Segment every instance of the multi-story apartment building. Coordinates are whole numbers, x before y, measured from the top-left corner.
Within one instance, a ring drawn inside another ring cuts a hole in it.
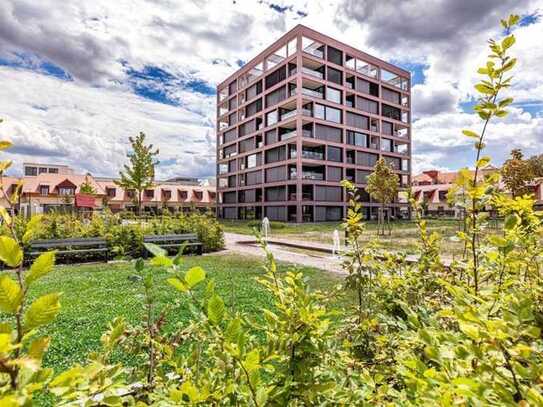
[[[340,180],[349,179],[361,188],[367,217],[375,216],[379,204],[372,201],[364,189],[367,178],[379,157],[383,157],[397,172],[402,187],[410,183],[411,159],[410,102],[410,74],[411,73],[299,24],[217,86],[217,163],[218,217],[230,219],[249,219],[267,217],[272,220],[303,222],[337,220],[344,216],[347,204],[346,193],[340,185]],[[392,212],[408,211],[407,203],[398,199],[391,206]]]

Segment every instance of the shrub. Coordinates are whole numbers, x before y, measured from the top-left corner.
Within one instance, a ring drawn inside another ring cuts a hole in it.
[[[93,214],[89,219],[84,219],[73,214],[65,214],[53,213],[40,216],[40,227],[36,229],[33,235],[33,239],[63,239],[81,237],[105,237],[113,251],[117,256],[137,258],[144,255],[143,236],[147,234],[169,234],[196,233],[203,246],[205,252],[220,250],[224,245],[223,230],[219,222],[212,215],[196,213],[180,214],[176,216],[161,216],[151,218],[147,221],[124,220],[119,216],[107,211],[99,214]],[[15,218],[14,227],[20,237],[28,221],[28,220],[21,216]]]

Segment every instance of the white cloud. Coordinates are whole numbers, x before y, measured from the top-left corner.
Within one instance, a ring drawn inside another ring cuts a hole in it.
[[[197,79],[213,86],[237,70],[239,61],[247,61],[296,24],[301,23],[384,59],[425,65],[425,81],[412,90],[414,168],[440,167],[453,169],[471,163],[470,146],[460,133],[462,128],[477,125],[476,117],[461,111],[460,103],[473,100],[476,69],[486,56],[486,39],[499,34],[498,19],[512,12],[529,13],[543,10],[543,0],[502,1],[482,0],[468,2],[411,0],[402,2],[378,0],[309,1],[195,0],[137,0],[126,2],[65,0],[61,8],[56,0],[6,0],[0,3],[0,60],[31,59],[37,67],[44,61],[60,66],[75,79],[70,82],[7,67],[0,67],[0,115],[10,119],[3,126],[17,142],[16,159],[63,161],[95,173],[114,174],[124,159],[127,137],[143,129],[154,143],[161,147],[161,175],[210,175],[214,173],[214,132],[215,98],[191,91],[185,83]],[[497,142],[488,149],[499,163],[505,158],[511,148],[519,146],[535,152],[541,137],[541,110],[543,102],[543,80],[539,68],[543,59],[543,22],[540,18],[536,23],[516,29],[517,43],[511,52],[519,58],[513,88],[509,91],[519,104],[508,119],[493,126],[489,139]],[[140,71],[149,66],[159,67],[175,79],[154,85],[172,100],[179,101],[180,108],[148,101],[134,94],[127,69]]]
[[[77,82],[69,82],[27,71],[0,68],[0,100],[10,102],[2,104],[1,116],[6,120],[0,127],[2,135],[16,144],[9,155],[18,165],[24,160],[39,160],[54,163],[64,162],[81,170],[87,170],[97,175],[115,175],[125,160],[128,137],[144,130],[150,142],[161,148],[160,159],[166,163],[158,168],[158,176],[163,177],[181,175],[210,176],[214,173],[215,144],[208,118],[182,108],[151,102],[124,90],[89,87]]]

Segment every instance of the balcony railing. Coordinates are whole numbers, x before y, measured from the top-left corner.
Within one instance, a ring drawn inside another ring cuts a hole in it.
[[[320,79],[324,79],[324,75],[320,72],[306,67],[302,67],[302,72]]]
[[[311,151],[302,151],[302,158],[312,159],[317,160],[324,160],[324,153],[315,152]]]
[[[281,140],[283,140],[291,138],[296,137],[297,133],[296,134],[296,130],[295,130],[288,132],[281,135]]]
[[[321,58],[321,60],[324,56],[324,52],[317,49],[307,48],[303,50],[303,51],[318,58]]]
[[[313,180],[324,180],[324,175],[320,173],[314,172],[303,172],[302,174],[302,178],[308,180],[306,179]]]
[[[302,109],[302,115],[304,116],[311,117],[313,116],[312,111],[313,110],[306,109]]]
[[[303,137],[308,138],[313,138],[313,132],[310,130],[303,129],[302,132]]]
[[[303,95],[322,99],[324,97],[323,93],[309,89],[305,88],[302,88],[301,90]]]
[[[281,116],[281,121],[288,119],[295,116],[297,113],[297,111],[295,110],[293,110],[286,113],[283,113]]]

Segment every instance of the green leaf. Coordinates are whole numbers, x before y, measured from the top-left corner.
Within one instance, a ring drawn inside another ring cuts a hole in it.
[[[501,44],[502,48],[504,51],[511,47],[515,42],[515,38],[514,35],[509,35],[503,39]]]
[[[186,274],[185,276],[185,280],[188,285],[189,288],[191,289],[201,282],[205,280],[206,276],[206,274],[204,270],[200,267],[194,267],[190,269],[189,269]]]
[[[155,244],[151,243],[144,243],[145,248],[151,253],[155,256],[167,256],[167,251]]]
[[[50,337],[42,337],[35,340],[31,343],[29,347],[28,354],[31,358],[39,360],[41,360],[45,352],[49,346],[50,341]]]
[[[476,164],[478,168],[483,168],[487,167],[490,163],[490,157],[486,156],[484,156],[479,159]]]
[[[179,291],[184,293],[188,291],[189,288],[188,287],[185,282],[182,281],[178,278],[170,278],[166,280],[168,281],[167,282]]]
[[[478,327],[476,325],[468,323],[463,322],[459,322],[459,327],[461,331],[469,337],[474,340],[478,340],[480,337],[480,331]]]
[[[60,310],[59,293],[52,293],[40,297],[33,302],[25,313],[25,317],[24,330],[27,332],[35,328],[45,325],[54,320]]]
[[[6,209],[2,206],[0,206],[0,215],[3,220],[7,225],[11,225],[12,221],[12,219],[10,215]]]
[[[506,230],[510,230],[520,224],[521,220],[519,216],[514,213],[507,216],[506,217],[504,223],[504,227]]]
[[[239,317],[233,319],[229,322],[225,332],[225,337],[229,342],[236,343],[238,342],[238,339],[241,333],[241,321]]]
[[[223,300],[218,295],[214,294],[211,298],[208,303],[207,309],[208,313],[208,318],[212,323],[217,325],[221,323],[224,317],[225,311],[225,306]]]
[[[174,264],[173,263],[172,259],[168,258],[167,256],[159,255],[154,257],[153,257],[150,262],[151,265],[159,267],[170,267]]]
[[[23,243],[27,243],[34,238],[34,237],[37,233],[43,226],[42,220],[43,216],[41,215],[34,215],[27,224],[25,232],[23,236],[22,241]]]
[[[0,310],[7,313],[14,314],[17,310],[21,303],[23,297],[21,288],[17,282],[7,275],[5,275],[0,278]]]
[[[25,277],[25,282],[27,286],[38,279],[52,271],[55,261],[55,252],[50,251],[43,253],[34,261]]]
[[[260,367],[260,360],[259,353],[258,349],[255,349],[250,352],[247,355],[243,363],[244,366],[248,372],[252,372]]]
[[[493,95],[495,92],[495,90],[493,88],[482,83],[480,83],[475,85],[475,89],[479,92],[485,94]]]
[[[480,137],[480,135],[470,130],[462,130],[462,133],[467,136],[473,138],[479,139]]]
[[[7,265],[11,267],[15,267],[19,266],[22,261],[23,257],[23,252],[16,241],[12,238],[7,236],[0,236],[0,260],[7,264]]]

